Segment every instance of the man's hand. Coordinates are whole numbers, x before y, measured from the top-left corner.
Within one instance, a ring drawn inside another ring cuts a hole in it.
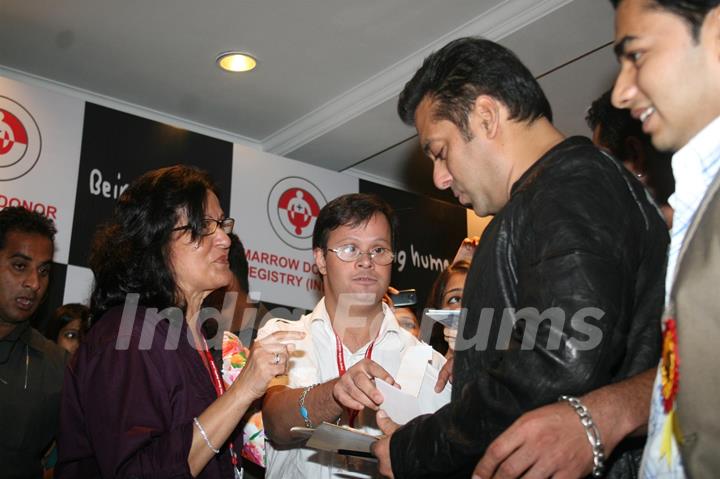
[[[475,468],[473,478],[491,479],[551,477],[559,479],[583,477],[591,473],[593,464],[592,450],[583,427],[575,411],[563,402],[542,407],[524,414],[492,442]]]
[[[392,421],[383,410],[379,410],[376,415],[376,421],[384,435],[384,437],[375,442],[371,447],[372,453],[378,458],[378,471],[384,476],[389,478],[393,478],[393,476],[389,445],[392,434],[398,429],[399,425]]]
[[[333,388],[333,396],[337,403],[345,407],[356,410],[361,410],[366,407],[371,409],[377,411],[384,398],[373,382],[373,378],[379,378],[391,385],[395,385],[394,378],[384,369],[380,365],[369,359],[364,358],[348,370],[343,376],[338,379]]]
[[[475,469],[475,475],[484,479],[517,477],[522,475],[529,478],[540,477],[571,478],[582,477],[590,473],[593,467],[592,450],[583,426],[573,408],[563,402],[542,407],[523,415],[491,444]],[[655,372],[653,368],[625,380],[603,387],[580,398],[590,412],[595,424],[599,429],[606,457],[610,456],[617,445],[628,435],[645,432]]]
[[[454,354],[448,358],[448,359],[438,374],[438,378],[434,389],[436,393],[440,393],[444,389],[448,382],[452,383],[453,377],[452,370],[453,372]]]

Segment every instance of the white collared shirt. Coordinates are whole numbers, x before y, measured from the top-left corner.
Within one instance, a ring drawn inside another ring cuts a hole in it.
[[[318,383],[324,383],[339,377],[336,338],[323,298],[311,313],[303,316],[297,321],[290,322],[279,319],[272,319],[258,332],[258,339],[278,330],[305,331],[306,337],[296,343],[296,349],[290,358],[288,378],[279,383],[294,388],[302,388]],[[380,477],[375,462],[307,448],[296,448],[288,450],[276,450],[266,441],[267,455],[266,479],[311,478],[315,479]],[[376,362],[392,375],[396,376],[404,354],[410,348],[419,344],[419,340],[400,327],[391,310],[383,303],[384,318],[377,338],[374,342],[371,359]],[[356,418],[355,427],[371,434],[381,434],[376,424],[374,411],[365,409]],[[343,344],[344,361],[348,370],[365,357],[368,347],[373,343],[368,343],[353,353]],[[445,358],[433,350],[433,361],[427,366],[438,372],[445,363]],[[345,413],[342,418],[346,424]],[[295,404],[290,407],[300,408]]]
[[[668,300],[675,277],[679,253],[695,214],[710,185],[720,169],[720,116],[709,124],[694,137],[681,149],[673,155],[672,166],[676,184],[675,192],[668,200],[674,211],[673,222],[666,277],[666,305]],[[641,478],[685,478],[680,454],[674,435],[668,435],[668,416],[663,409],[661,371],[659,366],[653,389],[648,427],[648,436],[641,468]],[[669,454],[663,447],[668,445],[663,439],[670,439]]]
[[[666,299],[668,298],[675,277],[677,258],[684,239],[695,213],[710,185],[720,169],[720,116],[709,124],[694,137],[681,149],[673,155],[672,162],[673,173],[675,180],[675,193],[667,200],[674,211],[666,279]]]

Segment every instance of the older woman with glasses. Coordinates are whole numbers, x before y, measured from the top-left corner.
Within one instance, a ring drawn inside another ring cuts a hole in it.
[[[132,183],[119,200],[112,221],[97,233],[90,262],[96,279],[90,302],[95,324],[70,363],[64,386],[56,477],[158,477],[230,478],[239,476],[239,423],[250,404],[264,394],[270,380],[285,373],[290,346],[284,343],[302,338],[302,332],[278,332],[255,344],[240,377],[228,387],[223,382],[202,334],[201,307],[204,298],[212,291],[227,285],[232,277],[228,265],[229,234],[235,221],[225,216],[212,183],[205,173],[185,165],[150,171]]]

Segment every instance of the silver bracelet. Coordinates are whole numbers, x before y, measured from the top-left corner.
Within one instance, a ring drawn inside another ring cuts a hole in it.
[[[304,403],[307,395],[312,389],[319,385],[318,383],[312,385],[305,388],[304,389],[298,401],[299,405],[299,410],[300,414],[304,421],[307,428],[312,428],[314,427],[309,417],[309,413]]]
[[[592,476],[596,478],[602,477],[604,470],[604,462],[605,458],[604,449],[601,439],[599,430],[593,421],[589,411],[583,403],[578,398],[561,394],[558,401],[565,401],[573,408],[580,418],[581,423],[585,429],[588,439],[592,448],[593,460],[594,465],[592,472]]]
[[[206,432],[196,416],[193,420],[195,426],[196,426],[204,440],[207,446],[214,454],[217,454],[221,451],[212,445]]]

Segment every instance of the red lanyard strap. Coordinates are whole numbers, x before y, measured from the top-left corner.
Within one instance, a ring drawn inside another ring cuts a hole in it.
[[[339,377],[342,377],[346,372],[346,368],[344,356],[344,350],[343,345],[337,333],[335,333],[336,343],[336,358]],[[359,414],[359,410],[350,409],[348,408],[349,423],[350,427],[354,427],[355,420]],[[376,337],[366,350],[364,357],[367,359],[372,359],[372,353],[377,337]]]
[[[225,387],[211,353],[210,352],[205,338],[201,336],[203,344],[203,351],[198,351],[205,366],[209,374],[218,398],[223,395],[225,391]],[[229,442],[229,447],[231,455],[232,465],[237,466],[238,464],[238,459],[234,449],[234,445],[232,441]]]

